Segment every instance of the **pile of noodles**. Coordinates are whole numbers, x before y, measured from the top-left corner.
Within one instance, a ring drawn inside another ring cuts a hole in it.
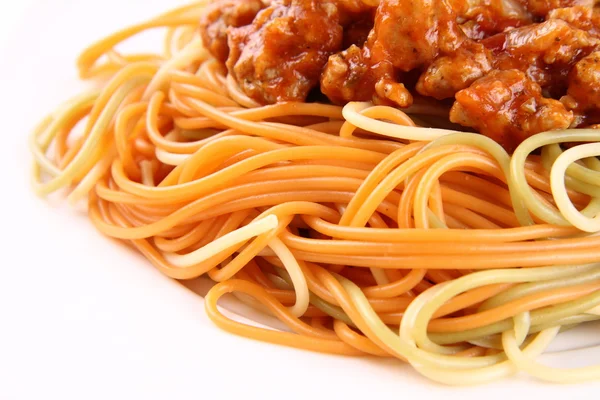
[[[66,103],[40,123],[31,138],[36,192],[42,196],[68,187],[70,202],[87,199],[90,219],[101,233],[130,243],[167,277],[186,281],[206,274],[217,283],[205,298],[206,310],[216,325],[237,335],[298,348],[341,355],[394,357],[409,363],[420,373],[436,381],[456,385],[482,383],[522,371],[546,381],[573,382],[600,378],[600,366],[566,370],[552,368],[535,361],[560,331],[600,318],[600,160],[600,130],[577,130],[542,133],[528,139],[511,156],[489,137],[439,128],[444,110],[425,105],[405,111],[355,102],[342,107],[320,104],[283,104],[260,106],[245,96],[203,48],[196,29],[204,2],[177,9],[104,39],[85,51],[77,64],[82,78],[101,81],[100,89],[88,91]],[[225,317],[216,306],[220,297],[228,293],[285,323],[290,331],[282,332],[246,325]],[[164,54],[122,55],[114,47],[134,34],[155,27],[168,27]]]

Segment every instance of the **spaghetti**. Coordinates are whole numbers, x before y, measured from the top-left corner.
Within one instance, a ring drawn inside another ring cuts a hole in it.
[[[531,136],[510,155],[498,144],[485,136],[424,125],[445,111],[415,107],[406,111],[368,103],[350,103],[343,107],[312,103],[282,103],[262,107],[244,94],[203,47],[195,29],[206,2],[196,2],[115,34],[86,49],[78,63],[81,78],[103,80],[102,89],[89,91],[64,104],[40,123],[31,138],[35,192],[44,196],[68,187],[72,204],[87,197],[89,220],[105,235],[127,241],[168,277],[185,281],[207,274],[216,284],[205,297],[206,312],[219,327],[245,337],[320,352],[357,356],[393,357],[411,364],[418,372],[434,380],[453,385],[483,383],[522,371],[546,381],[569,382],[600,378],[599,367],[565,371],[542,366],[535,361],[560,330],[600,318],[600,194],[599,129],[554,131]],[[227,292],[284,322],[290,331],[280,332],[242,324],[223,316],[216,303]],[[120,42],[149,28],[168,28],[163,54],[121,55],[115,48]],[[584,143],[563,152],[560,143]]]

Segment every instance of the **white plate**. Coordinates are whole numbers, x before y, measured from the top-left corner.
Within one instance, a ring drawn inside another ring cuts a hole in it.
[[[232,395],[272,398],[337,398],[343,395],[363,399],[372,396],[439,396],[464,399],[504,398],[517,389],[518,395],[574,396],[600,389],[599,383],[566,387],[542,384],[521,376],[477,388],[449,388],[432,384],[398,362],[328,356],[279,347],[235,337],[214,327],[205,314],[201,297],[158,273],[142,258],[122,245],[99,235],[84,215],[68,208],[58,201],[47,202],[36,198],[30,193],[28,177],[30,159],[26,149],[27,135],[37,120],[61,101],[78,92],[82,86],[77,82],[74,61],[80,50],[91,42],[119,28],[151,16],[182,1],[134,0],[52,0],[22,0],[0,3],[1,143],[2,182],[1,189],[3,273],[0,277],[0,399],[181,398]],[[577,347],[600,342],[599,325],[561,337],[554,350]],[[600,350],[578,351],[568,356],[550,355],[543,359],[555,365],[581,365],[600,362]],[[154,49],[162,36],[151,34],[136,41],[132,47]]]

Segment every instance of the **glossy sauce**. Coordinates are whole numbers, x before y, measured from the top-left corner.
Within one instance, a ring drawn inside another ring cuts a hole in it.
[[[367,101],[403,108],[411,105],[415,96],[428,98],[432,101],[454,101],[452,120],[495,138],[509,150],[530,135],[546,130],[583,126],[595,120],[594,115],[600,115],[600,67],[597,61],[600,48],[600,13],[589,0],[381,0],[376,8],[359,0],[222,0],[216,2],[201,24],[201,33],[209,50],[221,61],[226,54],[228,71],[247,95],[264,104],[286,101],[305,101],[311,91],[318,89],[333,103],[342,105],[352,101]],[[223,43],[223,31],[228,44]]]

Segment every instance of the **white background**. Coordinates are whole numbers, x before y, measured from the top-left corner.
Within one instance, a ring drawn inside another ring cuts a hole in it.
[[[97,234],[84,215],[55,202],[39,200],[30,193],[28,177],[30,165],[26,147],[27,135],[37,120],[61,101],[76,93],[82,86],[77,82],[74,61],[80,50],[96,39],[130,23],[144,19],[181,2],[172,0],[71,0],[32,1],[2,1],[0,8],[0,153],[2,180],[0,184],[1,217],[0,242],[2,257],[0,285],[0,399],[106,399],[110,398],[183,399],[230,395],[252,398],[363,398],[385,396],[400,398],[410,396],[470,399],[536,396],[553,397],[592,395],[600,393],[600,385],[557,386],[538,383],[521,376],[478,388],[449,388],[432,384],[397,362],[327,356],[273,346],[236,337],[219,330],[206,318],[201,297],[162,276],[138,255]],[[573,363],[600,361],[600,351],[579,351],[568,357],[548,356],[545,360]],[[581,345],[600,337],[598,325],[574,338],[569,345]],[[148,43],[154,44],[159,36],[151,36]]]

